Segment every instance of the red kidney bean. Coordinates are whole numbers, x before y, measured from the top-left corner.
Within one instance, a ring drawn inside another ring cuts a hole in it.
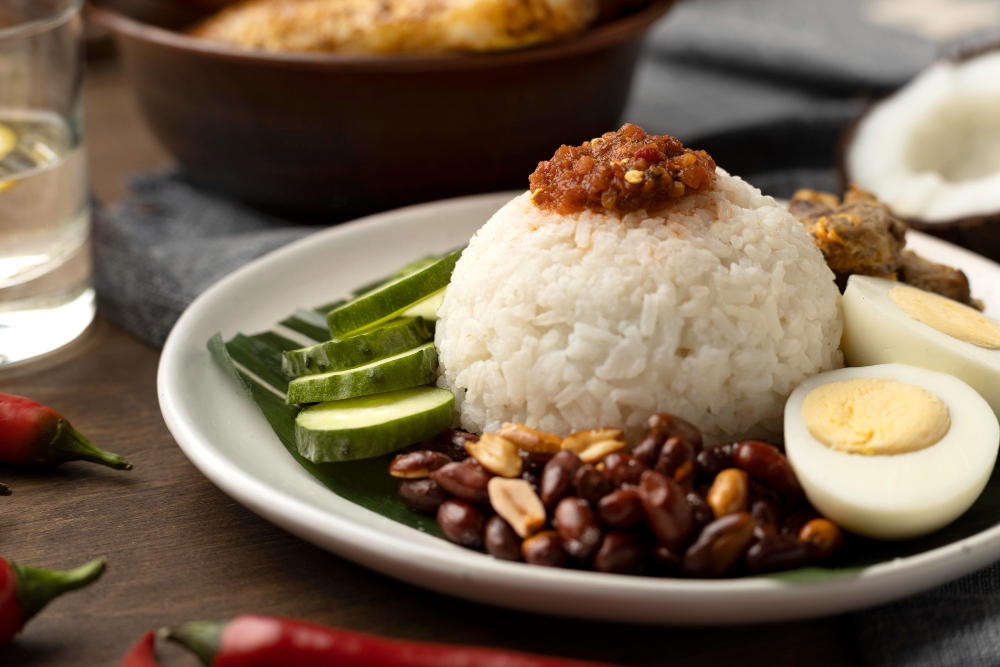
[[[750,570],[756,573],[770,572],[801,567],[808,561],[809,557],[807,546],[792,536],[781,534],[767,534],[752,544],[746,554],[746,563]]]
[[[801,497],[802,490],[788,461],[774,446],[758,441],[744,441],[737,444],[733,457],[734,464],[748,473],[757,481],[780,495],[783,500]]]
[[[679,417],[665,413],[659,413],[651,416],[647,423],[649,431],[662,435],[665,440],[671,437],[677,437],[689,443],[697,453],[702,449],[702,438],[699,428]]]
[[[639,571],[642,567],[646,551],[645,546],[637,536],[631,533],[613,531],[605,535],[595,556],[593,562],[594,569],[603,572],[623,574],[633,574]]]
[[[672,480],[654,471],[647,471],[642,474],[639,486],[639,492],[647,522],[659,542],[673,550],[678,550],[685,542],[689,536],[693,527],[693,521],[690,507],[686,499],[686,493],[682,487]]]
[[[441,452],[430,450],[416,450],[418,451],[405,452],[396,456],[389,465],[389,474],[395,477],[407,479],[423,478],[428,477],[430,473],[453,461]]]
[[[431,514],[436,512],[441,504],[450,496],[435,480],[428,478],[402,480],[398,489],[399,496],[407,506],[416,511]]]
[[[644,512],[641,498],[637,490],[632,488],[621,488],[606,495],[599,500],[597,507],[598,514],[603,523],[609,527],[623,529],[639,524],[644,519]]]
[[[570,556],[579,559],[587,559],[600,544],[602,535],[595,515],[587,501],[576,497],[566,497],[561,500],[556,508],[553,519],[553,524],[562,542],[563,547]]]
[[[649,432],[637,446],[633,448],[632,453],[638,460],[648,467],[654,467],[662,449],[664,443],[664,439],[661,435]]]
[[[657,545],[652,552],[652,557],[651,561],[656,572],[663,575],[673,575],[679,572],[683,561],[682,557],[675,552],[662,545]]]
[[[460,461],[470,457],[464,446],[466,441],[477,441],[479,436],[470,432],[454,429],[449,429],[417,445],[417,449],[428,449],[441,452],[450,458],[455,461]]]
[[[616,486],[626,484],[637,485],[643,473],[648,470],[647,466],[631,455],[620,452],[614,452],[603,459],[604,468],[603,475]]]
[[[568,560],[568,555],[561,543],[559,536],[553,531],[543,531],[525,540],[522,544],[522,554],[526,562],[531,564],[558,567],[565,566]]]
[[[488,502],[487,484],[493,475],[471,458],[462,461],[450,463],[432,472],[431,477],[447,491],[458,497],[472,502],[483,503]]]
[[[437,520],[439,526],[447,538],[456,543],[473,548],[477,548],[482,545],[484,522],[483,514],[477,507],[463,500],[455,499],[449,499],[442,503],[438,509]]]
[[[542,473],[540,485],[540,496],[545,506],[551,509],[556,503],[570,492],[576,472],[582,464],[579,458],[575,453],[568,450],[562,450],[553,456],[545,465]]]
[[[497,559],[516,561],[521,560],[521,540],[507,522],[498,516],[493,516],[486,523],[484,537],[484,541],[487,551]]]
[[[711,480],[721,471],[734,466],[733,459],[733,454],[736,447],[736,443],[727,443],[711,446],[703,449],[697,454],[696,459],[699,476],[704,479]]]
[[[769,500],[759,499],[753,502],[750,509],[751,514],[764,533],[769,534],[777,533],[779,528],[779,514],[776,505]]]
[[[686,493],[686,499],[691,510],[693,525],[693,532],[697,533],[705,526],[712,522],[715,518],[714,512],[703,496],[693,491]]]
[[[683,572],[691,576],[708,577],[723,575],[743,556],[750,544],[755,524],[751,515],[746,512],[728,514],[715,520],[704,528],[696,540],[685,553],[683,560]]]
[[[693,481],[695,470],[695,450],[692,444],[678,437],[672,436],[664,443],[654,469],[677,482],[683,484]]]
[[[585,464],[576,471],[573,484],[576,495],[595,505],[599,504],[600,499],[614,490],[614,485],[600,472],[592,464]]]

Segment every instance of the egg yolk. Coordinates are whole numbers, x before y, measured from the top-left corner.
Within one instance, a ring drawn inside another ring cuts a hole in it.
[[[807,428],[814,438],[833,449],[855,454],[878,455],[898,454],[920,450],[935,444],[947,433],[950,427],[949,409],[940,398],[922,388],[895,380],[876,378],[857,378],[822,385],[809,392],[802,405],[802,418]]]
[[[972,308],[947,298],[912,287],[903,285],[891,288],[888,293],[891,300],[908,316],[945,334],[972,344],[989,349],[1000,349],[1000,324],[988,318]]]

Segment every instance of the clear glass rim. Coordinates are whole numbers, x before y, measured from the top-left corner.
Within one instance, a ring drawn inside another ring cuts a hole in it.
[[[55,11],[48,16],[32,19],[8,27],[0,28],[0,41],[19,39],[46,32],[68,22],[72,17],[80,13],[84,0],[66,0],[65,5],[62,9]]]

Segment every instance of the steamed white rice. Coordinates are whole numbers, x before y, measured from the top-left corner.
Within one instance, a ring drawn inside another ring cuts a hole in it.
[[[454,392],[461,426],[475,432],[496,431],[504,421],[518,422],[559,434],[600,426],[624,427],[629,438],[640,437],[649,414],[670,411],[698,425],[710,441],[749,436],[764,437],[780,433],[783,404],[794,387],[808,376],[840,366],[841,323],[834,277],[802,225],[771,198],[720,169],[713,190],[684,197],[657,218],[638,211],[623,218],[587,211],[569,217],[545,212],[532,204],[527,193],[510,201],[477,232],[457,265],[439,313],[436,336],[440,359],[440,385]]]

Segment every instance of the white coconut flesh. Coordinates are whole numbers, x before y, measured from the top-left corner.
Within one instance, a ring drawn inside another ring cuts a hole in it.
[[[1000,51],[995,51],[961,62],[939,62],[876,107],[860,121],[846,154],[846,168],[848,179],[874,194],[900,216],[932,223],[977,216],[986,216],[1000,212]]]

